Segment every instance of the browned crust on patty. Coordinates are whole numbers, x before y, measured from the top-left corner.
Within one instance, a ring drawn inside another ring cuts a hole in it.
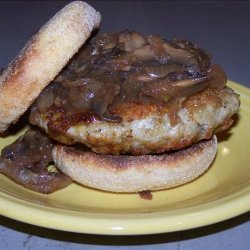
[[[131,103],[122,102],[115,105],[112,109],[112,114],[116,115],[121,117],[123,121],[130,122],[135,120],[142,119],[150,115],[157,113],[162,114],[166,114],[170,115],[171,111],[171,105],[167,105],[151,103],[137,103],[129,102]],[[191,114],[192,113],[199,109],[203,106],[207,106],[208,104],[212,104],[218,107],[222,106],[222,101],[221,96],[226,88],[222,90],[207,88],[199,92],[186,98],[181,104],[180,108],[184,108],[189,110]]]
[[[5,131],[11,123],[16,122],[21,115],[26,111],[41,92],[55,77],[67,63],[71,57],[75,54],[90,35],[93,29],[98,27],[100,22],[100,14],[94,10],[91,6],[84,2],[76,1],[67,5],[61,10],[40,29],[38,33],[33,36],[27,43],[16,58],[10,63],[0,77],[0,133]]]
[[[66,146],[56,146],[53,152],[53,158],[58,168],[63,172],[68,175],[74,180],[84,185],[99,189],[115,192],[136,192],[146,190],[156,190],[168,188],[180,185],[190,181],[196,178],[204,172],[205,172],[212,162],[216,154],[217,148],[217,140],[215,135],[211,140],[202,141],[185,149],[169,153],[158,155],[129,156],[123,155],[118,156],[112,155],[101,155],[88,151],[82,151]]]

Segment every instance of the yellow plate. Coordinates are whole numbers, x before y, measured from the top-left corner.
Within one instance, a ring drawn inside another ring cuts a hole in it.
[[[250,136],[250,89],[229,81],[229,85],[241,95],[241,108],[235,124],[228,133],[219,135],[219,146],[217,156],[212,166],[203,176],[192,182],[183,186],[163,191],[154,192],[152,201],[141,199],[138,194],[114,194],[86,188],[77,184],[73,184],[65,189],[50,195],[43,195],[27,190],[0,174],[0,214],[18,220],[45,227],[69,231],[87,233],[120,235],[131,234],[148,234],[181,230],[193,228],[218,222],[238,215],[250,210],[250,152],[249,148]],[[0,139],[0,148],[14,140],[15,136]]]

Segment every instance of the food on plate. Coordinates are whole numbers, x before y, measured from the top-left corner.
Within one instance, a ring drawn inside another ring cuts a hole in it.
[[[73,27],[84,31],[79,35],[84,37],[76,48],[70,47],[64,63],[54,67],[51,63],[63,51],[59,48],[53,56],[45,60],[46,69],[51,77],[37,81],[47,71],[27,67],[22,72],[24,78],[18,77],[13,86],[21,88],[25,92],[34,85],[34,81],[22,81],[32,74],[32,79],[36,79],[36,94],[29,99],[29,92],[20,98],[20,102],[26,102],[25,106],[14,119],[9,110],[0,120],[3,131],[23,113],[31,105],[29,120],[32,125],[38,127],[51,138],[47,139],[42,132],[29,131],[11,147],[3,150],[0,162],[0,171],[22,184],[19,172],[10,173],[7,166],[1,165],[4,161],[19,161],[20,152],[13,158],[19,144],[33,133],[38,140],[49,142],[49,146],[46,151],[52,158],[44,164],[39,164],[32,158],[30,164],[26,157],[24,163],[32,165],[26,174],[29,181],[22,185],[40,192],[49,193],[67,185],[73,180],[86,186],[113,192],[137,192],[149,190],[158,190],[177,186],[193,180],[206,171],[211,164],[217,152],[217,140],[215,134],[229,128],[233,121],[232,116],[239,111],[239,97],[233,90],[226,86],[227,78],[221,66],[216,64],[211,64],[211,56],[197,45],[185,40],[176,39],[167,40],[155,35],[145,35],[129,30],[99,34],[88,41],[80,48],[93,29],[99,25],[100,14],[84,3],[80,2],[68,4],[83,7],[82,13],[91,19],[91,28],[84,30],[82,20]],[[40,188],[36,189],[31,181],[34,175],[46,172],[46,168],[51,159],[62,173],[46,173],[49,188],[39,182]],[[22,61],[16,60],[14,68],[11,64],[2,78],[15,73],[19,67],[23,67]],[[0,103],[4,103],[2,110],[8,110],[9,106],[5,102],[11,92],[5,91],[0,97]],[[21,150],[21,155],[41,147],[41,143],[35,143],[31,150]],[[71,31],[67,30],[63,35],[74,44],[71,38]],[[54,37],[57,44],[64,44],[63,37]],[[43,65],[44,55],[40,50],[39,61]],[[39,55],[33,54],[32,60],[37,61]],[[70,18],[75,12],[66,6],[70,12]],[[55,189],[53,190],[52,179],[55,179]],[[44,157],[38,154],[39,162]],[[65,185],[60,179],[65,178]],[[4,89],[4,82],[0,85]],[[40,165],[37,170],[35,165]]]

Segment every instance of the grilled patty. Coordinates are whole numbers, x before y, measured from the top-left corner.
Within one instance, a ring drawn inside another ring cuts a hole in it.
[[[206,89],[194,95],[187,98],[182,104],[176,115],[171,108],[166,107],[159,109],[155,104],[145,104],[123,103],[113,108],[113,113],[121,117],[122,122],[111,122],[92,119],[80,122],[75,125],[70,125],[66,131],[60,131],[61,125],[66,121],[58,117],[63,117],[59,110],[57,112],[37,113],[33,122],[42,128],[54,138],[59,141],[68,144],[72,144],[78,142],[82,143],[90,147],[92,151],[103,154],[123,154],[127,153],[135,155],[158,153],[166,151],[180,149],[192,144],[203,139],[209,139],[215,133],[223,130],[229,127],[232,122],[231,116],[237,112],[239,108],[239,96],[231,89],[227,87],[221,90],[213,89]]]

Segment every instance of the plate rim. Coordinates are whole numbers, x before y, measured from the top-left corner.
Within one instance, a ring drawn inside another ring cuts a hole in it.
[[[5,200],[1,200],[5,196],[0,192],[1,207],[0,214],[7,217],[30,224],[48,228],[71,232],[105,235],[140,235],[162,233],[172,232],[190,229],[204,226],[220,222],[250,211],[250,186],[222,199],[211,202],[190,208],[178,209],[176,214],[166,211],[148,213],[128,214],[114,214],[83,212],[75,211],[74,214],[67,214],[67,219],[65,222],[65,209],[52,208],[39,204],[31,204],[27,201],[6,195]],[[11,211],[23,211],[20,213],[14,213]],[[219,203],[215,206],[211,206],[212,203]],[[138,222],[143,222],[143,228]],[[188,212],[182,214],[183,210]],[[39,211],[39,217],[36,216]],[[48,226],[48,217],[50,221]],[[98,227],[94,226],[98,223]]]

